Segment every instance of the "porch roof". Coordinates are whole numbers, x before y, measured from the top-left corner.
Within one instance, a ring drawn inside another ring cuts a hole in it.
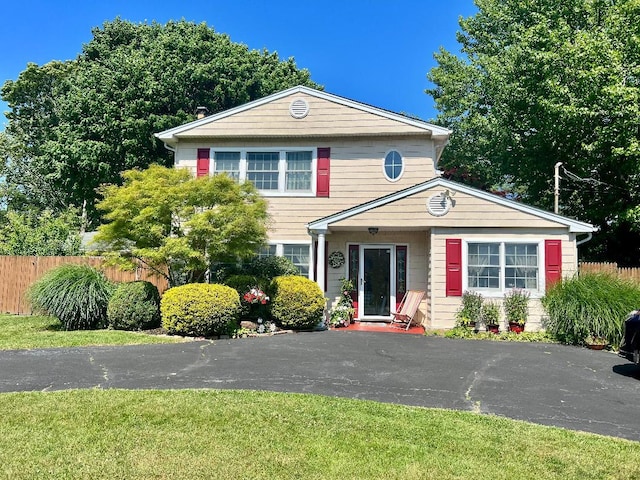
[[[527,205],[458,183],[438,177],[428,181],[361,204],[325,217],[320,218],[307,224],[308,230],[316,232],[329,231],[331,227],[342,226],[349,224],[357,225],[358,217],[366,217],[368,213],[399,201],[413,197],[424,197],[424,192],[439,187],[455,193],[459,192],[481,202],[488,202],[487,206],[496,206],[508,209],[513,212],[519,212],[520,220],[512,225],[504,225],[505,219],[501,227],[511,226],[515,227],[524,226],[534,227],[538,226],[567,228],[571,233],[593,233],[596,229],[593,225]],[[474,217],[461,227],[487,227],[492,225],[487,224],[487,215],[483,209],[476,212],[466,212]],[[400,227],[402,220],[390,213],[394,229],[412,227],[411,221],[407,220],[406,226]],[[434,226],[447,223],[447,216],[442,216],[440,221],[437,217],[428,217]],[[427,216],[426,206],[421,211]],[[370,226],[384,227],[384,224]]]

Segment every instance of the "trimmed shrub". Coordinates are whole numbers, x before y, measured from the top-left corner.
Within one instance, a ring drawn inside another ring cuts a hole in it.
[[[323,293],[316,283],[304,277],[298,276],[279,276],[273,280],[269,290],[272,294],[271,315],[281,327],[291,329],[310,329],[322,321],[326,301]]]
[[[279,276],[288,276],[299,275],[299,270],[288,258],[280,256],[270,256],[268,257],[255,257],[250,263],[244,267],[244,272],[245,272],[258,278],[262,278],[270,281]]]
[[[182,286],[171,288],[164,293],[160,305],[162,325],[169,333],[190,336],[207,336],[225,334],[235,327],[239,316],[240,304],[238,292],[229,286],[217,284],[188,284]]]
[[[252,288],[258,287],[259,288],[264,289],[268,283],[268,281],[251,275],[233,275],[225,280],[223,283],[228,286],[237,290],[240,295],[244,294]]]
[[[541,300],[547,314],[543,326],[566,343],[581,344],[589,335],[605,338],[612,345],[617,346],[621,339],[624,321],[630,312],[640,307],[640,287],[634,283],[603,274],[585,274],[553,284]]]
[[[35,310],[58,318],[65,330],[76,330],[101,328],[107,325],[107,306],[114,288],[113,284],[107,280],[102,272],[92,267],[84,265],[66,264],[51,270],[29,288],[28,297]]]
[[[240,263],[219,263],[211,266],[212,279],[219,283],[228,284],[230,278],[238,276],[244,277],[247,276],[253,277],[258,280],[263,279],[268,284],[274,278],[278,276],[293,275],[299,275],[299,270],[288,258],[275,256],[263,257],[254,256],[251,260]]]
[[[157,287],[148,281],[135,281],[124,283],[118,285],[108,304],[107,313],[108,324],[111,328],[119,330],[138,330],[158,327],[160,324],[160,296]]]

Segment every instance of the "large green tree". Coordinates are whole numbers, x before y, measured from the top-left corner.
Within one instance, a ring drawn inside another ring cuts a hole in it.
[[[549,209],[553,206],[553,172],[555,162],[563,162],[565,169],[588,181],[575,181],[563,176],[560,213],[593,223],[601,230],[586,246],[588,257],[640,264],[640,236],[634,231],[633,208],[640,203],[640,0],[476,0],[478,14],[460,21],[461,30],[458,35],[462,56],[441,49],[436,55],[438,65],[427,75],[435,86],[427,91],[435,100],[439,112],[437,121],[453,129],[451,144],[444,154],[441,166],[455,178],[472,179],[486,188],[499,187],[517,188],[526,202]]]
[[[102,184],[119,182],[119,172],[136,167],[144,168],[153,163],[172,165],[172,156],[152,134],[193,120],[196,107],[203,106],[215,113],[298,84],[318,87],[310,80],[309,71],[298,69],[293,59],[280,60],[277,54],[249,49],[246,45],[232,42],[227,35],[216,33],[210,26],[181,21],[158,24],[136,24],[117,19],[93,30],[93,37],[75,60],[64,62],[52,62],[42,66],[29,64],[16,81],[7,81],[1,89],[2,99],[9,103],[8,124],[0,144],[4,182],[2,192],[9,207],[18,208],[25,204],[63,209],[70,205],[81,207],[86,204],[89,222],[96,225],[99,216],[95,209],[96,188]]]
[[[204,272],[215,262],[227,263],[252,257],[265,241],[267,220],[266,203],[251,182],[237,183],[226,175],[192,178],[188,170],[153,165],[144,171],[130,170],[123,172],[123,185],[102,186],[103,200],[98,204],[108,222],[100,226],[93,246],[110,251],[113,259],[125,264],[133,260],[141,261],[167,277],[172,286],[189,281],[202,281]]]
[[[7,212],[0,221],[0,255],[37,256],[58,256],[81,255],[81,239],[79,233],[79,218],[76,211],[70,210],[54,214],[49,209],[42,212]]]

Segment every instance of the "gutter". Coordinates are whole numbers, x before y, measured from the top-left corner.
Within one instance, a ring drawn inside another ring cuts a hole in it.
[[[576,242],[576,247],[580,246],[580,245],[585,243],[591,240],[593,236],[593,234],[591,233],[587,233],[587,237],[581,240]]]
[[[176,149],[175,148],[170,146],[166,143],[163,142],[164,148],[174,153],[174,154],[176,153]]]

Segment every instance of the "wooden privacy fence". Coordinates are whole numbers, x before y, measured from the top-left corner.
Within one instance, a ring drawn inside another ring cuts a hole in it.
[[[82,264],[100,268],[108,279],[117,282],[124,282],[138,280],[146,280],[156,285],[162,294],[168,287],[168,282],[163,276],[143,266],[139,266],[135,271],[124,271],[114,266],[103,266],[104,259],[100,257],[66,256],[59,257],[29,256],[0,256],[0,313],[25,314],[31,314],[32,310],[26,298],[26,292],[29,286],[51,269],[64,264]]]
[[[603,273],[612,275],[622,279],[629,280],[640,283],[640,267],[618,267],[616,262],[610,263],[581,262],[579,266],[579,273]]]

